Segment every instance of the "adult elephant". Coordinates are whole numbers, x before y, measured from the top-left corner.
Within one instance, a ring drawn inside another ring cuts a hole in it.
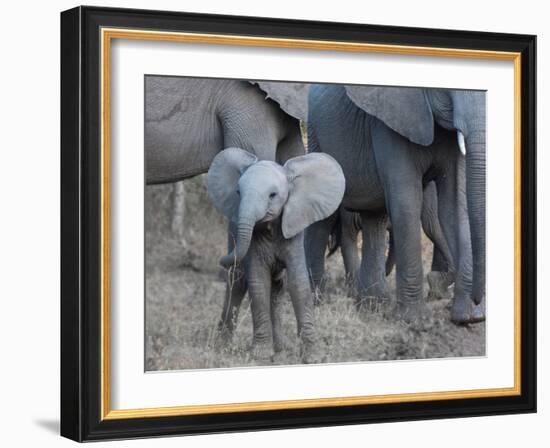
[[[146,76],[145,81],[145,146],[146,180],[147,184],[170,183],[179,181],[207,172],[215,156],[225,148],[238,147],[253,154],[260,160],[274,161],[284,164],[288,159],[305,154],[299,120],[306,118],[308,84],[197,78],[155,76]],[[245,293],[245,286],[238,271],[227,277],[224,310],[220,325],[224,329],[232,330],[235,315]],[[228,250],[232,250],[237,234],[236,226],[230,223],[228,233]]]
[[[431,179],[437,182],[440,221],[457,267],[455,294],[450,318],[456,323],[468,323],[480,318],[475,316],[470,294],[471,274],[471,247],[464,184],[464,158],[460,153],[455,132],[450,131],[437,124],[432,125],[432,142],[424,147],[404,137],[375,116],[356,105],[362,89],[357,87],[352,93],[343,86],[331,85],[314,85],[309,89],[308,140],[311,150],[326,152],[333,156],[342,166],[346,179],[346,190],[342,204],[346,209],[360,212],[363,235],[363,251],[357,286],[362,297],[389,297],[385,274],[385,236],[388,214],[392,223],[397,271],[397,312],[407,319],[414,319],[423,313],[424,306],[422,286],[423,278],[421,258],[421,215],[423,188]],[[424,97],[425,93],[418,89],[391,89],[395,99],[396,108],[401,102],[411,116],[416,117],[416,110],[406,104],[419,95]],[[420,125],[413,120],[411,127]]]
[[[380,119],[389,127],[412,142],[427,147],[434,142],[436,124],[448,130],[456,132],[461,149],[466,155],[466,189],[473,258],[473,284],[471,290],[471,297],[475,304],[479,305],[484,301],[486,277],[485,262],[485,245],[486,217],[485,212],[486,126],[485,95],[482,91],[442,89],[426,89],[416,88],[410,89],[367,86],[363,87],[349,86],[345,88],[349,96],[355,104],[368,113]]]

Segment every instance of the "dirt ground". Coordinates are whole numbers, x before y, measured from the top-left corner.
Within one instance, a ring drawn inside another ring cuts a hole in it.
[[[224,218],[213,209],[206,194],[205,175],[185,181],[184,233],[176,238],[171,229],[172,185],[148,186],[146,190],[146,331],[145,351],[147,370],[171,370],[250,366],[255,364],[248,351],[252,337],[252,324],[248,298],[243,301],[232,345],[221,349],[214,344],[217,323],[221,313],[225,286],[219,277],[218,258],[226,253],[226,223]],[[428,303],[430,315],[425,322],[412,326],[378,312],[357,312],[351,299],[347,297],[341,255],[337,253],[327,261],[327,271],[329,278],[326,301],[315,309],[315,321],[319,346],[323,355],[321,360],[328,363],[475,356],[483,356],[485,352],[485,323],[460,327],[449,322],[450,300],[444,299]],[[283,320],[287,347],[278,364],[299,364],[295,321],[289,296],[285,292],[284,315]],[[431,246],[424,240],[424,274],[428,272],[431,260]],[[393,273],[389,284],[394,285]],[[429,288],[425,282],[425,295]]]

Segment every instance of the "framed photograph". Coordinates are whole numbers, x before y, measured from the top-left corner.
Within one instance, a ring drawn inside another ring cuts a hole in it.
[[[88,7],[61,12],[61,274],[61,435],[78,441],[333,425],[532,412],[536,412],[536,317],[535,36]]]

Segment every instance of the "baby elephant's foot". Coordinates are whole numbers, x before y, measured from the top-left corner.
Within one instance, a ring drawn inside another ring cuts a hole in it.
[[[449,299],[450,295],[449,288],[453,283],[452,274],[446,272],[432,271],[427,274],[427,279],[429,286],[428,297],[428,301],[431,301],[443,299]]]
[[[255,342],[252,347],[251,351],[251,355],[253,359],[260,361],[270,361],[273,355],[273,348],[271,343],[261,343]]]

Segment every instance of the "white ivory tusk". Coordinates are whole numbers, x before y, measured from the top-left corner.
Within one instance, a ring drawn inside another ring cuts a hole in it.
[[[461,131],[457,131],[457,137],[458,143],[460,150],[463,155],[466,155],[466,148],[464,136]]]

